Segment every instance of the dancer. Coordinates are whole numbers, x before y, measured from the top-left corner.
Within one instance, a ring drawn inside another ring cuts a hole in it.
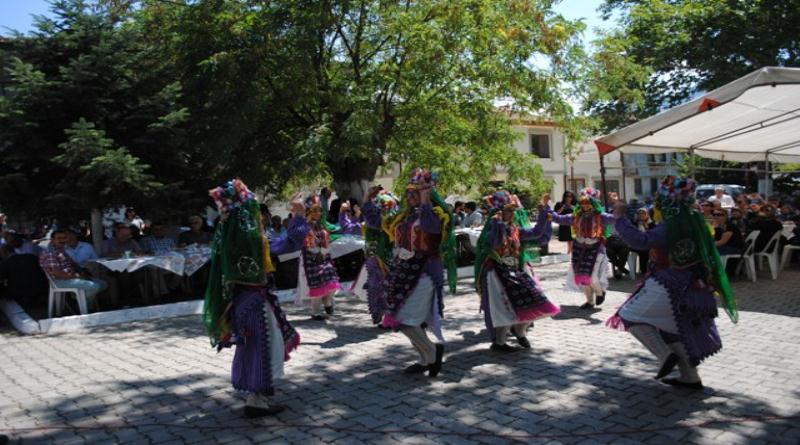
[[[386,310],[383,321],[384,326],[399,330],[407,336],[419,354],[421,361],[406,368],[405,374],[420,374],[428,371],[429,377],[435,377],[441,371],[444,349],[441,322],[443,311],[442,289],[444,284],[442,259],[447,267],[450,290],[454,293],[457,274],[455,259],[455,239],[451,217],[444,202],[435,190],[436,175],[424,170],[416,170],[407,188],[406,196],[401,211],[395,216],[387,220],[386,229],[395,246],[395,252],[391,269],[385,281]],[[426,327],[431,329],[439,342],[434,344],[426,334]]]
[[[590,309],[603,303],[608,285],[608,261],[604,241],[610,235],[608,225],[614,222],[614,216],[604,212],[602,204],[599,199],[600,195],[599,191],[589,187],[581,190],[577,208],[572,215],[561,215],[551,212],[554,221],[559,224],[568,224],[572,225],[575,238],[573,242],[572,263],[567,276],[567,289],[584,293],[587,301],[580,308],[585,309]]]
[[[380,326],[386,306],[383,285],[383,281],[392,263],[392,242],[384,227],[384,223],[391,220],[397,213],[399,209],[399,201],[394,195],[378,186],[370,188],[364,198],[365,238],[365,251],[366,259],[357,279],[350,291],[363,298],[366,297],[368,304],[368,309],[374,324]]]
[[[478,241],[478,252],[475,265],[476,286],[481,296],[481,307],[492,344],[490,349],[509,353],[519,349],[506,344],[507,333],[511,330],[522,348],[530,348],[531,344],[526,335],[527,330],[537,318],[553,316],[559,313],[560,309],[548,300],[534,274],[531,264],[536,254],[535,247],[525,241],[538,240],[550,225],[548,212],[542,206],[536,226],[531,229],[528,213],[521,205],[516,196],[502,190],[484,198],[490,210],[490,215]]]
[[[210,275],[205,295],[203,319],[213,346],[219,350],[236,344],[231,373],[232,386],[237,390],[246,392],[245,416],[256,417],[275,414],[283,410],[282,406],[269,404],[267,398],[274,394],[275,380],[283,377],[283,362],[289,360],[289,354],[299,346],[300,337],[289,323],[268,283],[269,275],[274,269],[270,259],[270,246],[273,253],[280,254],[300,249],[309,227],[304,217],[294,217],[287,232],[269,242],[263,233],[258,203],[253,194],[241,180],[235,179],[209,192],[220,213],[220,220],[213,238]],[[303,208],[302,202],[294,202],[293,214],[302,216]]]
[[[724,309],[735,324],[738,320],[736,303],[722,262],[701,213],[694,208],[694,181],[668,176],[659,189],[656,204],[656,220],[664,219],[657,226],[645,232],[639,231],[625,215],[625,208],[620,204],[615,210],[616,228],[620,236],[635,250],[651,249],[651,268],[643,285],[632,294],[607,323],[610,327],[628,331],[659,359],[659,370],[655,378],[666,377],[677,363],[680,373],[680,378],[664,378],[662,382],[683,388],[703,389],[702,383],[696,367],[703,360],[721,349],[721,340],[714,321],[718,313],[714,294],[720,295]]]
[[[307,221],[310,227],[301,251],[297,295],[297,304],[308,298],[311,302],[313,320],[322,321],[334,313],[333,298],[336,292],[342,288],[334,265],[328,250],[331,242],[331,234],[323,217],[323,207],[319,196],[315,194],[306,199],[305,204]],[[321,309],[324,304],[325,315],[321,314]]]

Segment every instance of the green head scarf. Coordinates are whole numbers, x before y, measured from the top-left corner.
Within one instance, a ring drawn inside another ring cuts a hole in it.
[[[685,267],[701,262],[708,271],[708,281],[719,293],[724,310],[734,323],[738,322],[738,313],[737,306],[724,265],[721,260],[713,238],[701,213],[694,208],[694,191],[697,184],[692,180],[669,176],[661,183],[656,200],[656,221],[663,221],[667,224],[668,252],[670,264],[677,267]]]
[[[270,260],[269,244],[262,231],[259,204],[254,195],[240,179],[234,179],[208,193],[214,200],[220,213],[220,219],[216,228],[212,245],[210,275],[205,294],[203,321],[213,346],[217,346],[222,341],[226,340],[230,333],[227,313],[234,296],[234,288],[236,284],[262,285],[267,283],[268,274],[274,270]]]

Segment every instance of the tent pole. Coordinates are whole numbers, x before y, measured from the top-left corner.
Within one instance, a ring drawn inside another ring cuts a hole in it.
[[[769,151],[765,155],[765,198],[771,195],[771,189],[770,185],[771,177],[771,170],[769,158]]]
[[[621,188],[622,194],[621,199],[623,199],[626,203],[628,200],[627,195],[626,184],[626,180],[624,160],[624,153],[620,152],[621,175],[622,180],[622,184]]]
[[[606,171],[604,161],[604,156],[601,154],[599,154],[601,181],[603,197],[603,202],[606,209],[608,209],[608,198],[606,190],[606,184],[605,173]]]

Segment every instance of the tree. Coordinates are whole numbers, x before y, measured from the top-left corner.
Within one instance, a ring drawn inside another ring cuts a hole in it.
[[[114,205],[125,204],[131,195],[149,196],[164,185],[154,180],[152,175],[145,173],[149,166],[142,163],[124,147],[115,147],[114,141],[105,137],[105,131],[96,129],[94,124],[81,119],[66,131],[67,141],[58,145],[64,152],[53,158],[54,162],[67,170],[55,188],[56,192],[51,198],[82,209],[89,208],[92,212],[92,230],[94,246],[99,249],[102,239],[102,209]]]
[[[607,0],[600,8],[607,20],[616,15],[619,27],[601,36],[595,44],[597,49],[587,76],[590,91],[584,107],[602,121],[604,130],[610,131],[683,102],[704,91],[709,91],[764,66],[800,67],[800,42],[797,38],[796,24],[800,21],[800,0],[733,1],[729,0]]]
[[[0,166],[0,194],[4,208],[33,216],[57,215],[67,219],[86,217],[91,209],[122,202],[137,204],[146,201],[150,208],[168,208],[197,193],[187,189],[185,178],[200,177],[184,154],[172,149],[181,141],[188,112],[177,104],[182,90],[169,70],[168,58],[146,47],[139,28],[104,7],[77,0],[53,1],[53,19],[38,17],[36,31],[26,36],[16,34],[0,49],[10,81],[0,101],[0,153],[4,161]],[[130,180],[143,180],[139,186],[120,187]],[[157,195],[143,195],[144,190],[157,191]],[[152,187],[157,181],[165,186],[157,190]],[[143,165],[151,165],[145,176]]]
[[[213,176],[240,175],[277,192],[292,178],[331,175],[339,195],[359,197],[380,166],[392,161],[407,167],[424,166],[439,169],[445,188],[470,188],[488,180],[500,165],[507,168],[510,180],[525,180],[541,187],[543,175],[528,158],[514,153],[510,145],[513,138],[509,116],[497,109],[494,102],[502,97],[513,100],[515,112],[527,112],[556,123],[578,141],[584,124],[576,119],[568,103],[569,81],[575,78],[582,54],[577,35],[583,26],[553,14],[550,0],[493,1],[489,0],[451,1],[280,1],[263,3],[212,1],[184,4],[173,2],[145,3],[142,14],[149,30],[145,35],[175,56],[185,94],[183,100],[193,117],[191,145],[201,147]],[[252,162],[268,158],[268,163]]]

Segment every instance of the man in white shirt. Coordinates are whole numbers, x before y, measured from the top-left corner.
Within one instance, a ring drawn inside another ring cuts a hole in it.
[[[85,268],[87,264],[90,260],[97,259],[98,257],[91,244],[79,241],[76,233],[70,230],[71,231],[67,231],[67,236],[65,250],[68,256],[80,266],[80,267]]]
[[[467,228],[472,227],[479,227],[483,225],[483,215],[478,211],[476,202],[468,202],[465,206],[468,213],[463,223],[463,227]]]
[[[727,209],[733,208],[735,204],[733,198],[729,195],[725,194],[724,187],[715,187],[715,195],[708,198],[708,201],[719,201],[722,208]]]

